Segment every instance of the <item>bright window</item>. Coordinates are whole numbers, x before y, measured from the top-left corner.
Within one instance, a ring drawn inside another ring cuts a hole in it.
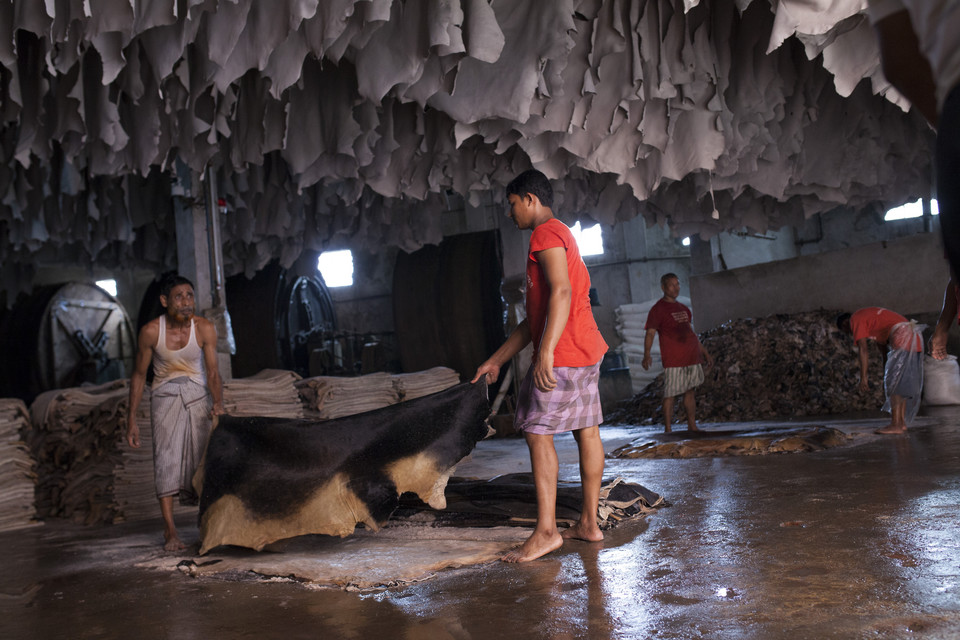
[[[324,280],[325,284],[329,287],[338,287],[351,286],[353,283],[353,274],[354,268],[352,254],[351,250],[338,250],[336,251],[325,251],[320,254],[318,260],[318,268]]]
[[[582,229],[579,221],[578,221],[571,229],[579,247],[581,256],[600,255],[604,253],[603,249],[602,232],[599,223],[586,229]]]
[[[884,217],[885,221],[897,220],[921,217],[923,214],[922,198],[916,201],[907,203],[898,207],[893,208],[887,211]],[[930,199],[931,215],[938,215],[938,204],[936,199]]]
[[[117,294],[117,285],[116,280],[112,279],[105,280],[96,281],[96,285],[111,295],[115,297]]]

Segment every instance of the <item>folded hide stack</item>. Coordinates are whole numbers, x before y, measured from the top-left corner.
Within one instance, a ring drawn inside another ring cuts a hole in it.
[[[35,464],[26,444],[20,435],[29,431],[29,415],[25,405],[20,399],[0,399],[0,531],[9,531],[36,524],[36,511],[34,506],[36,481]]]
[[[237,416],[257,416],[291,418],[303,418],[303,407],[296,385],[301,379],[300,375],[292,371],[271,369],[266,369],[253,376],[226,381],[223,386],[225,414]]]
[[[447,389],[460,383],[460,375],[452,369],[445,367],[439,366],[424,371],[400,374],[396,374],[392,376],[394,386],[397,392],[400,401],[406,401],[421,397]]]
[[[404,401],[422,397],[454,386],[460,382],[459,373],[446,367],[439,366],[424,371],[401,374],[392,374],[380,372],[354,377],[317,376],[297,381],[297,388],[311,418],[323,420],[337,418],[382,408]]]

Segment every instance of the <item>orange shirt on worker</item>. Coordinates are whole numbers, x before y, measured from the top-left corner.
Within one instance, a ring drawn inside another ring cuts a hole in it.
[[[563,247],[566,252],[567,269],[572,292],[569,316],[563,332],[554,351],[554,367],[583,367],[593,365],[600,361],[608,348],[600,333],[592,313],[589,296],[590,278],[572,233],[564,223],[553,218],[535,227],[531,236],[526,271],[526,311],[534,348],[539,349],[546,323],[550,291],[549,284],[537,260],[537,252],[556,247]]]

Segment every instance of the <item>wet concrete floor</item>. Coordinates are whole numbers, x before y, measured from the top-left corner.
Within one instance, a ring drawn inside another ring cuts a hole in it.
[[[856,436],[848,446],[812,453],[716,458],[607,461],[606,476],[620,476],[663,494],[672,505],[610,531],[602,544],[568,542],[563,549],[532,563],[513,565],[498,562],[444,571],[424,582],[363,593],[317,588],[293,581],[256,581],[242,576],[193,578],[180,572],[135,567],[135,557],[160,542],[159,521],[90,528],[54,522],[0,536],[4,559],[0,582],[0,638],[402,638],[407,639],[556,638],[957,638],[960,630],[960,406],[930,410],[906,436],[875,436],[871,430],[886,423],[880,419],[818,421]],[[480,477],[529,470],[522,439],[486,440],[456,474]],[[603,428],[609,450],[640,436],[656,436],[656,427]],[[572,438],[558,439],[562,478],[577,478],[576,456]],[[188,520],[182,522],[186,539],[196,538],[196,527]]]

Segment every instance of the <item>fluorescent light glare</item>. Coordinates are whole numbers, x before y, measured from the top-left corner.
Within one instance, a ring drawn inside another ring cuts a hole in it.
[[[571,229],[580,251],[581,256],[601,255],[604,253],[601,226],[598,224],[584,230],[578,220]]]
[[[112,279],[102,280],[96,281],[96,285],[108,293],[112,296],[117,296],[117,285],[116,280]]]
[[[354,268],[351,250],[338,250],[336,251],[326,251],[320,254],[318,258],[318,268],[324,280],[325,284],[329,287],[338,287],[351,286],[353,283],[353,274]]]

